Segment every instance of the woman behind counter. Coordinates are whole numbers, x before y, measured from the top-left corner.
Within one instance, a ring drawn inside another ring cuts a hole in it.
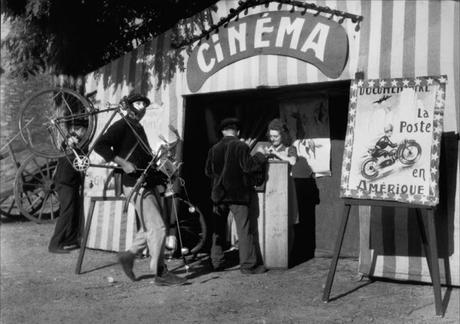
[[[291,146],[291,141],[288,130],[284,123],[280,119],[275,119],[270,122],[268,127],[267,136],[269,138],[271,145],[265,148],[265,152],[268,157],[272,159],[279,160],[288,161],[291,166],[295,165],[297,160],[297,152],[295,147]]]
[[[287,126],[279,119],[274,119],[268,124],[267,136],[272,144],[264,150],[270,159],[287,161],[291,165],[290,174],[294,181],[298,212],[298,222],[294,227],[294,236],[295,238],[293,246],[292,257],[294,263],[306,260],[314,257],[315,245],[315,207],[319,202],[319,192],[316,183],[314,173],[307,161],[304,157],[298,156],[296,148],[291,145],[291,140]]]

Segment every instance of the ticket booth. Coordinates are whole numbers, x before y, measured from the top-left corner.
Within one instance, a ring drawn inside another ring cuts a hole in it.
[[[267,181],[262,191],[258,192],[258,196],[259,216],[258,220],[259,232],[259,241],[263,258],[267,268],[287,268],[289,264],[293,241],[293,227],[296,215],[295,200],[295,193],[293,189],[292,179],[289,175],[289,166],[288,162],[282,161],[270,161],[267,170]]]

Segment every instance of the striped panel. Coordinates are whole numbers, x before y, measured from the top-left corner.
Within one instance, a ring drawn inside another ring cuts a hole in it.
[[[371,217],[367,214],[365,219],[360,219],[360,226],[361,238],[359,272],[378,277],[384,277],[401,280],[410,280],[431,282],[428,266],[421,244],[421,239],[414,209],[387,208],[373,208]],[[459,255],[460,229],[458,215],[450,211],[446,217],[447,210],[435,214],[440,269],[442,282],[458,286],[460,282],[460,272]],[[446,279],[445,261],[448,265],[448,276]],[[368,219],[372,219],[369,225]]]
[[[96,202],[86,247],[90,248],[108,251],[125,251],[130,247],[134,239],[136,232],[135,210],[133,206],[129,205],[127,216],[122,218],[122,209],[124,200],[118,200],[116,201],[98,201]],[[85,213],[85,220],[89,216]]]
[[[392,31],[391,43],[386,45],[391,46],[390,59],[390,73],[392,77],[403,77],[403,61],[401,58],[403,57],[404,35],[398,28],[394,27]],[[405,3],[402,1],[393,2],[393,12],[392,14],[393,26],[399,26],[404,25],[405,9]]]

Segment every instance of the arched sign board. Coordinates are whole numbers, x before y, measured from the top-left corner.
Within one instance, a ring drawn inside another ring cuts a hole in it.
[[[442,134],[446,76],[396,79],[366,80],[355,80],[351,84],[348,123],[342,168],[341,189],[341,197],[374,200],[386,200],[412,204],[433,206],[438,204],[439,199],[438,184],[439,173],[440,143]]]
[[[208,40],[203,40],[194,47],[187,64],[187,80],[190,91],[194,92],[198,91],[206,80],[212,75],[221,69],[230,64],[255,55],[280,55],[292,57],[310,63],[315,66],[330,78],[338,78],[344,69],[348,56],[348,39],[345,29],[338,23],[321,16],[316,16],[307,13],[303,15],[299,12],[267,12],[255,15],[250,15],[228,24],[227,28],[221,27],[218,33],[212,34]]]

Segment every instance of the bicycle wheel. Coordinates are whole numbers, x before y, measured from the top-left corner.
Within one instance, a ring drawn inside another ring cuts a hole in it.
[[[184,255],[195,255],[202,249],[207,237],[207,227],[203,215],[198,207],[179,197],[175,197],[174,200],[178,203],[176,204],[177,218],[179,229],[176,235],[178,239],[180,251],[176,251]]]
[[[16,175],[15,181],[14,192],[16,204],[23,216],[36,223],[40,223],[44,220],[54,220],[58,215],[59,203],[55,187],[54,177],[57,164],[56,159],[49,159],[38,156],[31,155],[20,167]]]
[[[69,130],[71,126],[76,124],[77,122],[87,124],[86,130],[77,146],[82,147],[90,141],[96,124],[96,117],[92,113],[94,109],[91,103],[84,97],[72,90],[63,88],[49,88],[36,93],[29,98],[21,108],[19,116],[19,127],[22,138],[30,150],[37,155],[49,158],[58,158],[70,153],[65,151],[62,147],[62,143],[69,135]]]

